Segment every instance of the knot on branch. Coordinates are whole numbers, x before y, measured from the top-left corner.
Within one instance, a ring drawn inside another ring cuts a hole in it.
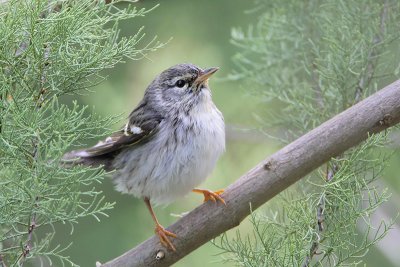
[[[277,163],[275,159],[272,157],[268,158],[263,164],[263,166],[264,170],[268,170],[267,171],[272,169],[276,167]]]
[[[263,166],[264,169],[266,170],[270,170],[272,166],[272,164],[271,160],[267,161]]]
[[[161,250],[159,250],[156,255],[155,259],[158,261],[163,259],[165,256],[165,252]]]
[[[389,114],[385,114],[383,118],[382,119],[378,121],[378,125],[381,126],[390,126],[394,123],[393,116]]]

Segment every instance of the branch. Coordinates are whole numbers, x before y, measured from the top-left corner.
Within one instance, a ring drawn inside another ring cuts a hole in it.
[[[2,255],[0,253],[0,267],[7,267],[6,263],[5,262]]]
[[[198,207],[169,227],[168,230],[177,234],[178,238],[172,240],[178,252],[171,252],[160,245],[158,238],[154,236],[120,256],[102,265],[102,267],[147,266],[169,266],[210,240],[230,229],[239,225],[241,221],[250,214],[249,203],[254,210],[288,187],[327,161],[363,141],[370,135],[381,131],[400,122],[400,79],[388,86],[336,116],[288,145],[260,163],[228,187],[222,195],[228,205],[215,205],[215,203],[207,202]]]

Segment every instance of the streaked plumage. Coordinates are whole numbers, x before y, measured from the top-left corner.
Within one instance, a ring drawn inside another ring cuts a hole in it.
[[[175,248],[169,238],[177,235],[164,229],[157,220],[150,202],[158,204],[167,204],[190,192],[204,193],[205,200],[225,202],[219,195],[223,190],[215,192],[202,189],[195,189],[212,171],[219,157],[225,149],[225,136],[224,121],[221,113],[212,102],[210,90],[208,86],[208,78],[219,69],[213,68],[203,70],[191,64],[179,64],[166,70],[154,79],[147,89],[141,102],[131,113],[125,127],[91,148],[69,152],[64,157],[64,161],[74,164],[83,164],[95,166],[102,165],[107,170],[115,169],[113,180],[118,191],[143,198],[156,224],[155,231],[163,245],[175,251]]]
[[[223,116],[211,100],[211,92],[205,79],[196,85],[196,79],[203,74],[212,69],[204,70],[190,64],[179,64],[166,70],[154,79],[147,89],[142,100],[129,116],[128,122],[122,129],[91,148],[71,152],[66,154],[64,158],[81,164],[96,165],[102,164],[108,170],[116,169],[113,180],[118,191],[131,194],[137,197],[149,198],[155,204],[167,204],[186,194],[201,183],[212,171],[218,158],[223,152],[225,148],[225,133]],[[185,85],[180,88],[178,84],[180,80],[185,81]]]

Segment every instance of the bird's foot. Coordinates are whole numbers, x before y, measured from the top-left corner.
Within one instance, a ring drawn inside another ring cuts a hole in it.
[[[204,196],[204,202],[210,200],[214,202],[220,201],[221,202],[225,205],[226,205],[226,203],[222,197],[220,195],[225,191],[222,189],[214,192],[209,190],[203,189],[193,189],[192,191],[196,193],[202,193]]]
[[[176,234],[166,230],[165,229],[162,225],[158,224],[157,223],[155,230],[155,232],[158,236],[162,245],[165,247],[174,251],[176,251],[175,247],[169,239],[168,237],[172,237],[175,238],[177,237]]]

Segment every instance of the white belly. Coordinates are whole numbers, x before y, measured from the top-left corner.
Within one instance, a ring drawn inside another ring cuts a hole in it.
[[[141,146],[126,151],[116,159],[115,166],[118,168],[114,178],[117,190],[134,195],[137,197],[149,197],[152,202],[156,204],[167,204],[188,193],[206,179],[206,178],[212,171],[219,157],[223,152],[225,148],[225,132],[223,119],[219,111],[215,108],[204,112],[202,111],[193,116],[194,120],[189,121],[182,116],[180,126],[175,132],[172,122],[166,120],[160,123],[160,130],[151,141]],[[124,164],[119,163],[122,157],[126,158]]]

